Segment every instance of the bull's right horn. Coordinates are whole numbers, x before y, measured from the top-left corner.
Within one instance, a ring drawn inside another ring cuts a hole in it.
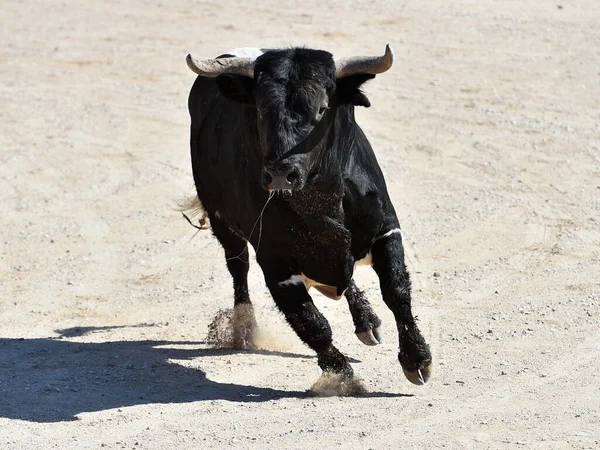
[[[198,61],[189,54],[188,53],[186,60],[188,67],[195,73],[201,76],[213,78],[223,74],[241,75],[253,78],[254,76],[254,72],[255,58],[241,57],[230,57],[213,59]]]
[[[336,77],[341,78],[360,73],[365,74],[379,74],[385,72],[390,69],[394,61],[394,52],[388,43],[386,46],[385,54],[381,56],[371,57],[357,56],[353,57],[335,58],[334,59],[336,70]]]

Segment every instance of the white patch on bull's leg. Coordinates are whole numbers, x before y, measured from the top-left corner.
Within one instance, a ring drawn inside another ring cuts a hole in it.
[[[393,234],[399,233],[403,238],[402,233],[400,228],[395,228],[381,235],[376,237],[373,239],[373,243],[381,239],[387,238]]]

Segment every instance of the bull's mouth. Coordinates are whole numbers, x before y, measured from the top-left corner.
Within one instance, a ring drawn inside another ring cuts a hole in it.
[[[275,189],[277,190],[271,189],[267,189],[270,195],[285,196],[283,197],[289,196],[289,197],[293,196],[293,191],[295,190],[289,189]]]
[[[293,188],[273,188],[272,186],[268,186],[264,185],[264,189],[271,195],[286,196],[292,196],[292,195],[301,191],[301,187]]]

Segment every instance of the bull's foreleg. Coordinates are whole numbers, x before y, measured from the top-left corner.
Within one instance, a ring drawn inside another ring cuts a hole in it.
[[[373,267],[379,278],[383,299],[394,315],[397,325],[399,336],[399,350],[398,359],[408,380],[417,385],[424,384],[430,377],[432,360],[430,350],[416,324],[411,309],[411,288],[410,279],[404,261],[404,251],[399,227],[378,237],[372,245],[372,257]]]
[[[358,288],[352,279],[345,293],[345,294],[355,327],[355,333],[361,342],[366,345],[373,346],[382,343],[383,339],[383,335],[381,329],[381,321],[372,309],[370,304],[362,291]]]
[[[254,337],[257,327],[253,307],[249,295],[247,279],[247,275],[249,270],[249,255],[246,241],[236,235],[224,224],[220,220],[215,217],[211,217],[211,227],[215,235],[224,248],[227,267],[233,279],[234,295],[233,336],[233,346],[240,349],[255,348]]]
[[[225,252],[227,260],[227,266],[233,278],[234,286],[233,344],[235,348],[245,349],[250,348],[255,348],[254,337],[257,330],[257,326],[253,306],[250,300],[247,279],[247,274],[249,269],[248,258],[250,257],[246,246],[242,253]]]
[[[287,279],[276,281],[266,281],[276,304],[300,339],[313,350],[317,353],[319,367],[324,371],[338,374],[345,378],[353,377],[353,371],[346,356],[341,353],[332,343],[332,332],[328,321],[317,309],[299,276],[293,276]]]

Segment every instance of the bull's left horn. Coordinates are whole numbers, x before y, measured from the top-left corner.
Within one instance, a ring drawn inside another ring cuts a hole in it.
[[[387,71],[392,67],[394,60],[394,52],[388,43],[386,46],[385,55],[373,57],[360,56],[356,57],[334,58],[336,70],[336,77],[341,78],[360,73],[367,74],[379,74]]]
[[[230,74],[241,75],[253,78],[254,76],[254,72],[255,58],[241,57],[232,57],[213,59],[198,61],[189,54],[188,53],[186,60],[188,67],[195,73],[201,76],[214,78],[222,74]]]

